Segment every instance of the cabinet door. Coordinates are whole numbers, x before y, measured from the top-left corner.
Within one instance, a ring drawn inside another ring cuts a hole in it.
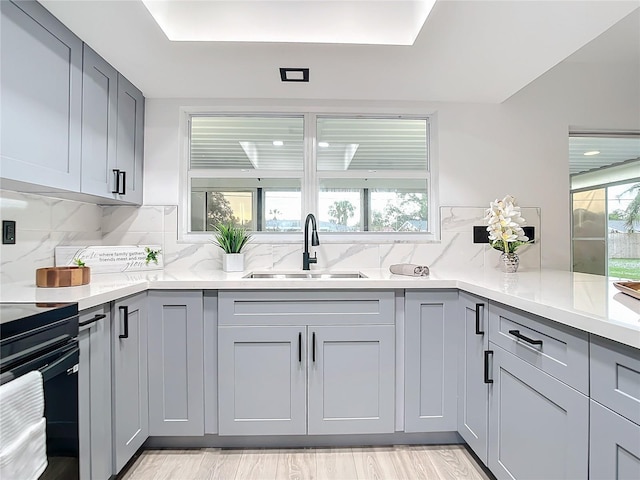
[[[203,320],[203,299],[201,291],[166,291],[162,290],[149,292],[149,319],[151,326],[148,339],[149,391],[149,434],[153,436],[202,436],[204,431]]]
[[[461,323],[458,319],[457,303],[458,291],[407,291],[405,298],[405,432],[414,432],[455,431],[457,427],[457,370],[458,340]]]
[[[147,339],[148,335],[146,297],[146,293],[126,298],[114,303],[112,331],[113,347],[113,424],[115,473],[118,473],[148,437],[148,387],[147,364]]]
[[[589,402],[586,396],[490,342],[493,353],[492,376],[494,383],[489,395],[490,408],[489,441],[489,468],[497,479],[586,479],[588,474]]]
[[[637,480],[640,476],[640,426],[628,420],[596,402],[590,401],[590,465],[589,478],[593,480]]]
[[[290,435],[306,433],[306,362],[304,352],[305,327],[285,326],[248,326],[244,327],[219,327],[218,334],[219,367],[218,372],[219,411],[219,435]]]
[[[118,74],[118,89],[117,112],[118,119],[117,130],[117,178],[115,190],[122,192],[116,195],[118,199],[137,204],[142,204],[143,199],[142,192],[143,175],[144,103],[144,98],[141,92],[123,76]]]
[[[1,103],[0,112],[0,136],[2,171],[3,178],[59,189],[80,191],[81,106],[82,70],[82,42],[36,1],[15,2],[1,1],[0,6],[1,17],[0,32],[0,44],[2,63],[0,90]]]
[[[459,304],[463,325],[459,342],[458,391],[458,431],[463,438],[486,466],[487,463],[488,409],[489,384],[485,382],[485,353],[488,349],[488,305],[486,300],[460,291],[459,298]]]
[[[108,198],[114,198],[113,192],[115,185],[113,171],[116,167],[117,90],[118,74],[116,70],[85,44],[83,48],[82,156],[82,171],[81,192]]]
[[[307,353],[309,382],[308,389],[308,434],[329,434],[392,433],[394,429],[394,380],[395,366],[393,325],[369,325],[365,326],[308,326],[308,342],[309,348]]]
[[[78,338],[80,351],[79,374],[79,437],[80,459],[80,478],[84,480],[107,480],[112,474],[111,399],[111,320],[108,304],[79,313],[80,327]]]

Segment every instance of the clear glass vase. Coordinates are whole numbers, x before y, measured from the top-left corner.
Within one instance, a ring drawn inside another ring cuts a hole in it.
[[[519,265],[519,256],[515,253],[507,253],[503,252],[500,257],[501,258],[502,270],[506,273],[513,273],[517,272]]]

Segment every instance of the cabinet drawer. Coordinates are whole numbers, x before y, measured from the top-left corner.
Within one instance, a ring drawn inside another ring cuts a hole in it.
[[[596,336],[592,336],[590,345],[591,389],[591,397],[598,402],[606,406],[630,420],[640,425],[640,351]]]
[[[582,392],[588,395],[589,377],[589,346],[587,333],[579,331],[531,314],[502,305],[490,303],[489,310],[489,340],[524,360]]]
[[[219,318],[219,325],[300,325],[313,324],[317,325],[382,324],[394,324],[394,291],[329,290],[313,291],[248,291],[244,291],[221,291],[218,298]]]

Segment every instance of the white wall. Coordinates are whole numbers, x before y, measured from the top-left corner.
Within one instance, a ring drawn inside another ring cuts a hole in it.
[[[517,197],[519,205],[542,208],[541,241],[543,267],[569,269],[570,261],[568,131],[571,126],[595,129],[640,129],[640,63],[631,65],[600,65],[563,62],[502,104],[472,104],[374,101],[368,102],[277,100],[147,99],[145,134],[145,205],[177,205],[180,198],[180,107],[209,107],[222,110],[233,108],[281,108],[343,111],[347,110],[386,113],[436,113],[439,174],[439,201],[440,205],[483,207],[491,200],[509,193]]]

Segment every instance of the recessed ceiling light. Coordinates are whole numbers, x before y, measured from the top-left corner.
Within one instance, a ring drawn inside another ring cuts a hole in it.
[[[600,151],[595,150],[593,151],[589,151],[582,154],[585,156],[590,156],[597,155],[601,153]]]
[[[272,142],[274,146],[283,146],[284,144],[284,142],[280,140],[275,140]]]
[[[318,142],[318,146],[322,148],[326,148],[329,147],[329,143],[327,142],[320,141],[322,142]]]
[[[309,68],[290,68],[280,67],[280,73],[281,81],[286,82],[309,82]]]

